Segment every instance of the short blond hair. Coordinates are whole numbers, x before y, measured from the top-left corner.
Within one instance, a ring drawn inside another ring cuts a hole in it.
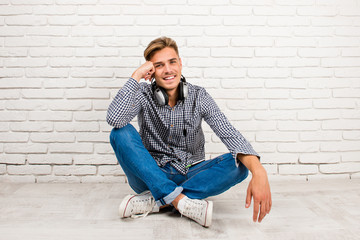
[[[156,52],[163,49],[167,47],[173,48],[179,57],[179,55],[178,48],[176,43],[173,39],[166,37],[162,37],[155,39],[149,43],[147,47],[144,52],[144,56],[147,61],[149,61]]]

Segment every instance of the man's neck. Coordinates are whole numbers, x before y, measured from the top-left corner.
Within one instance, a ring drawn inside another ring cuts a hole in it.
[[[178,97],[178,89],[173,89],[175,90],[169,91],[168,90],[167,94],[169,98],[169,105],[170,107],[174,107],[176,104]]]

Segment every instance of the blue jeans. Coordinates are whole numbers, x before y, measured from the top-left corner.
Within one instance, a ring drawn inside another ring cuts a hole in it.
[[[244,180],[248,175],[248,170],[242,163],[237,167],[232,154],[228,153],[210,160],[204,161],[191,167],[186,175],[182,175],[168,163],[163,167],[159,167],[153,158],[143,144],[140,136],[136,129],[130,124],[120,128],[114,128],[110,135],[110,142],[113,148],[119,163],[127,177],[130,186],[137,194],[149,189],[155,199],[158,206],[169,204],[181,193],[192,199],[201,199],[220,194]]]

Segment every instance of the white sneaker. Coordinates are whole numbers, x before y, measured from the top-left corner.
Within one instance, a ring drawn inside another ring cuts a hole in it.
[[[153,212],[159,212],[159,207],[156,205],[155,200],[150,191],[146,191],[138,195],[127,195],[122,201],[119,207],[119,214],[121,218],[131,217],[133,218],[144,217]]]
[[[179,212],[183,215],[195,221],[201,225],[205,227],[209,227],[211,224],[212,220],[213,202],[211,201],[201,200],[195,199],[191,199],[187,197],[185,197],[179,201],[178,208]]]

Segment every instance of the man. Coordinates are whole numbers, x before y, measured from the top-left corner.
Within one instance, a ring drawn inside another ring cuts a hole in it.
[[[110,140],[116,156],[128,179],[129,184],[138,195],[127,195],[119,206],[119,213],[121,217],[132,217],[145,216],[149,213],[157,212],[164,206],[173,206],[183,215],[206,227],[211,226],[213,203],[204,199],[210,196],[218,195],[244,180],[248,174],[249,169],[252,173],[252,178],[248,186],[245,207],[250,207],[251,199],[254,199],[253,220],[261,222],[272,206],[270,189],[266,172],[260,163],[258,155],[244,138],[230,123],[204,88],[187,83],[181,73],[182,69],[182,62],[178,52],[176,42],[170,38],[162,37],[152,41],[144,51],[145,63],[135,70],[131,77],[118,93],[109,107],[107,115],[107,122],[114,127],[110,135]],[[205,162],[204,144],[205,142],[201,124],[203,118],[231,152]],[[140,129],[139,134],[129,122],[137,115]],[[153,84],[139,83],[142,78],[148,81],[154,80]]]

